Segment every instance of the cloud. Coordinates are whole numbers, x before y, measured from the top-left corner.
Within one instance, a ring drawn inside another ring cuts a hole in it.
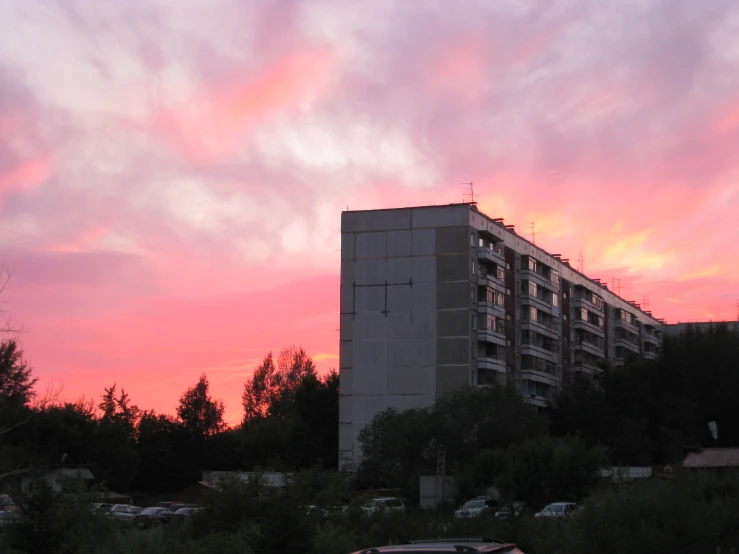
[[[265,352],[296,341],[313,353],[322,371],[335,366],[340,210],[461,201],[463,182],[473,181],[481,209],[527,233],[528,222],[535,222],[537,244],[575,260],[582,254],[586,272],[615,284],[619,278],[623,294],[648,303],[655,314],[674,320],[732,315],[739,263],[730,255],[739,237],[739,159],[739,9],[730,0],[655,0],[595,4],[584,0],[470,1],[451,10],[446,1],[349,3],[339,0],[246,3],[233,0],[135,0],[123,3],[3,3],[0,10],[0,250],[16,269],[8,305],[30,331],[24,340],[32,362],[45,377],[64,376],[67,394],[94,394],[111,381],[121,381],[147,407],[171,411],[179,393],[199,371],[210,371],[212,385],[238,419],[240,382]]]

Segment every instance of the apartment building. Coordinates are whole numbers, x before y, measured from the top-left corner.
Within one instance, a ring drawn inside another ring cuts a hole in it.
[[[562,257],[545,251],[519,235],[501,219],[493,219],[481,213],[473,203],[367,211],[342,212],[341,279],[339,465],[344,469],[353,470],[362,453],[357,434],[379,412],[390,407],[401,410],[431,405],[437,396],[466,385],[478,386],[496,383],[514,387],[532,404],[544,409],[560,388],[577,373],[596,375],[602,362],[620,365],[630,356],[656,357],[660,347],[663,322],[618,296],[603,283],[579,273]]]

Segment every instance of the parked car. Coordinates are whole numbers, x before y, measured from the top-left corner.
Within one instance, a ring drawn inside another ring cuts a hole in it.
[[[197,506],[187,506],[177,509],[173,514],[174,519],[186,519],[190,517],[196,513],[203,510],[204,508]]]
[[[442,554],[455,552],[478,553],[499,553],[524,554],[513,544],[486,539],[471,538],[469,539],[439,539],[424,541],[413,541],[404,544],[370,548],[357,551],[352,554],[382,554],[386,552],[395,554],[402,553]]]
[[[556,502],[548,505],[542,510],[534,515],[537,517],[561,518],[570,516],[579,508],[578,504],[570,502]]]
[[[495,499],[488,497],[476,497],[478,498],[471,499],[464,503],[459,509],[455,511],[454,516],[456,518],[469,518],[479,516],[486,512],[486,509],[490,509],[497,506],[497,502]]]
[[[369,512],[386,511],[405,511],[405,506],[403,500],[398,497],[378,497],[370,500],[363,508],[364,510]]]
[[[503,520],[507,520],[513,517],[518,517],[525,511],[525,506],[523,502],[517,501],[505,505],[499,510],[495,514],[495,518]]]
[[[168,524],[173,519],[174,515],[168,508],[158,507],[151,507],[143,510],[135,516],[134,521],[137,527],[144,528],[148,528],[155,525]]]
[[[10,511],[0,510],[0,527],[14,523],[20,521],[21,517],[20,513],[17,511]]]
[[[110,511],[113,506],[113,504],[107,503],[92,503],[90,506],[91,509],[96,512],[106,513]]]
[[[18,507],[10,496],[6,494],[0,494],[0,511],[19,511]]]
[[[116,504],[111,507],[107,515],[113,519],[117,520],[118,522],[132,524],[135,518],[142,510],[140,507],[123,504]]]

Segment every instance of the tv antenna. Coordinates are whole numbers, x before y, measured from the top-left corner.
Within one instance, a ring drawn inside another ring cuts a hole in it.
[[[470,203],[475,203],[474,196],[474,182],[470,182],[468,183],[461,183],[464,187],[463,196],[463,202],[466,202],[468,197]]]
[[[619,278],[612,277],[611,286],[612,289],[620,298],[621,294],[621,279]]]
[[[647,295],[644,295],[643,298],[642,307],[643,305],[643,311],[649,311],[649,300]]]
[[[580,251],[578,257],[578,266],[577,270],[579,273],[583,273],[584,269],[584,258],[582,252],[583,251]]]
[[[531,236],[531,242],[536,245],[535,240],[535,236],[541,232],[539,231],[540,232],[535,231],[535,222],[531,221],[533,222],[525,222],[529,225],[529,229]]]

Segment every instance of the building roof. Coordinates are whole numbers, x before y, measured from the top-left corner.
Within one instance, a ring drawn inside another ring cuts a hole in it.
[[[683,463],[683,467],[690,468],[716,468],[739,467],[739,448],[707,448],[696,452],[692,452],[688,453]]]

